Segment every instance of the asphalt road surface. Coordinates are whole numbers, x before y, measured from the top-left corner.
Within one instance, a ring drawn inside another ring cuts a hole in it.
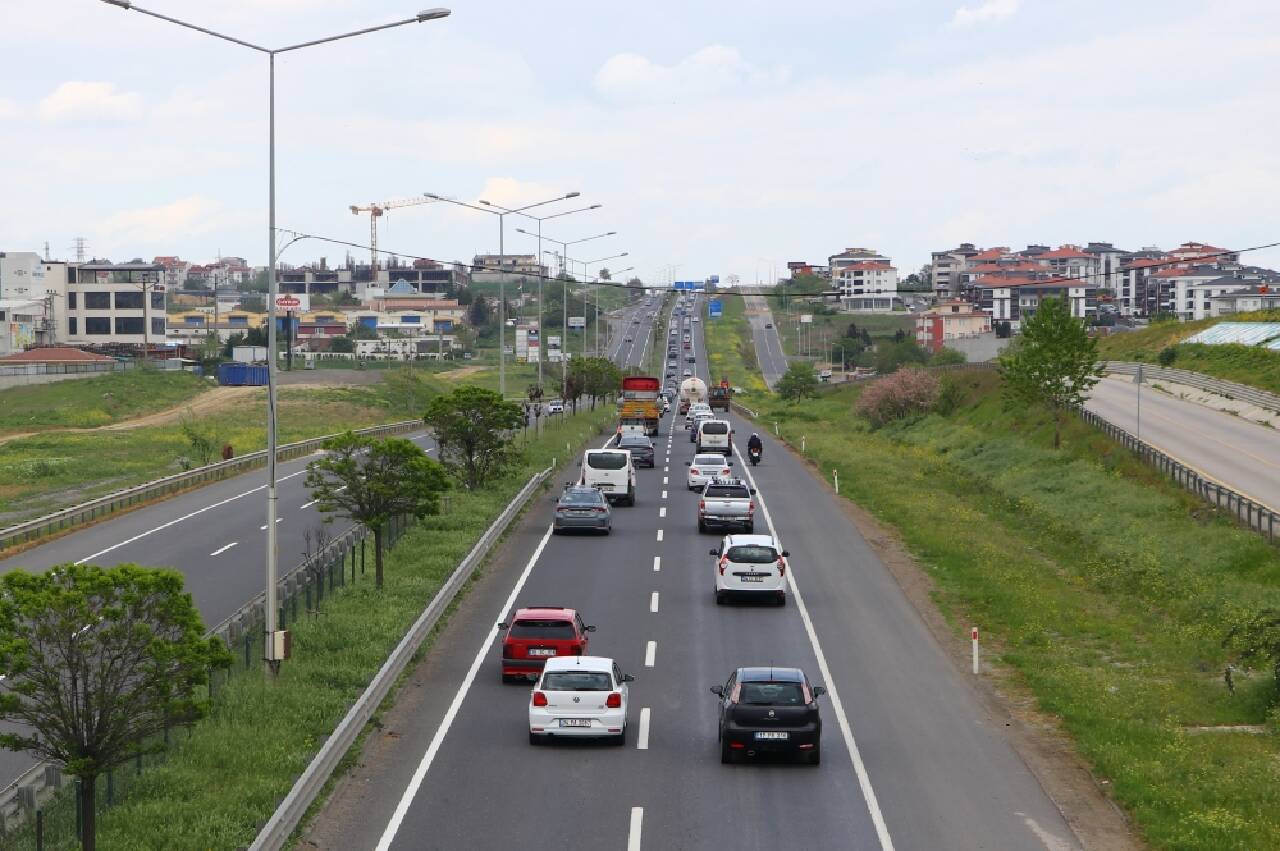
[[[763,463],[745,472],[758,488],[758,532],[772,530],[791,553],[791,593],[786,607],[714,604],[711,548],[718,537],[696,532],[696,495],[684,488],[685,463],[693,454],[685,429],[669,415],[661,427],[658,467],[640,471],[637,507],[616,509],[611,537],[550,536],[551,496],[536,501],[442,632],[369,742],[353,774],[340,785],[305,839],[325,849],[429,849],[573,847],[645,849],[914,849],[1071,850],[1079,847],[1067,824],[944,653],[856,528],[800,462],[766,435]],[[500,683],[497,621],[524,605],[571,605],[596,626],[589,652],[613,657],[633,675],[627,747],[573,743],[532,748],[526,740],[529,687]],[[707,688],[724,681],[735,666],[798,665],[832,693],[822,699],[824,758],[820,767],[773,764],[721,765],[716,740],[715,700]],[[751,426],[736,420],[736,444],[744,443]]]
[[[760,296],[745,296],[744,301],[747,317],[752,329],[758,363],[763,377],[768,387],[772,389],[776,383],[785,373],[788,367],[787,357],[783,352],[781,341],[776,327],[765,327],[775,324],[768,299]]]
[[[1275,510],[1280,511],[1280,432],[1270,428],[1191,402],[1178,399],[1147,387],[1142,390],[1139,435],[1138,387],[1130,376],[1107,377],[1094,387],[1087,408],[1207,476]]]

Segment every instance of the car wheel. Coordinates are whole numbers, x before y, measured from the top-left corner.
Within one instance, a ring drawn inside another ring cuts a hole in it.
[[[820,743],[815,744],[814,748],[805,755],[805,762],[811,766],[816,766],[820,765],[821,757]]]
[[[721,753],[720,760],[722,764],[732,764],[736,762],[736,754],[727,741],[722,741],[720,751]]]
[[[530,731],[529,736],[529,742],[531,746],[540,746],[543,742],[543,737]]]
[[[724,605],[726,601],[727,597],[726,593],[718,590],[715,593],[715,601],[717,605]]]
[[[776,605],[780,607],[785,607],[786,603],[786,598],[785,594],[779,594],[776,601]]]
[[[700,520],[698,524],[698,529],[699,533],[706,533],[707,529],[706,524]]]
[[[616,736],[612,742],[613,745],[619,747],[625,746],[627,739],[627,734],[628,728],[625,723],[621,733]]]
[[[754,534],[754,522],[750,522],[746,524],[745,529],[747,534]]]

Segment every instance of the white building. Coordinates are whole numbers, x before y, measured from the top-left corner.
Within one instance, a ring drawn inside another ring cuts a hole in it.
[[[896,268],[884,261],[864,261],[840,266],[832,269],[832,282],[839,291],[842,305],[847,311],[890,311],[902,303],[898,293],[898,278]]]
[[[71,269],[71,279],[67,283],[65,342],[94,345],[115,344],[154,345],[166,342],[166,295],[163,282],[163,267],[155,264],[137,263],[123,264],[87,263]]]

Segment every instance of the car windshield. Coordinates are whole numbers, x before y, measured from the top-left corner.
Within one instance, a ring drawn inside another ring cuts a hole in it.
[[[545,672],[541,687],[542,691],[611,691],[613,687],[611,676],[608,672],[586,671],[569,671]]]
[[[750,705],[767,705],[802,706],[806,703],[800,682],[756,682],[748,681],[741,683],[739,703]]]
[[[512,625],[508,634],[510,638],[521,639],[563,639],[571,640],[576,637],[572,622],[564,620],[528,619],[516,620]]]
[[[728,548],[727,556],[730,561],[735,563],[764,564],[775,562],[778,557],[777,552],[773,547],[765,545],[739,545]]]
[[[604,502],[604,496],[598,491],[593,490],[589,491],[576,491],[563,494],[560,500],[562,504],[578,506],[597,506]]]
[[[600,452],[587,453],[587,462],[589,466],[595,469],[608,470],[616,470],[623,469],[626,465],[628,456],[616,453]]]
[[[703,424],[702,429],[702,434],[721,435],[728,434],[729,428],[726,423],[715,421],[710,421]]]
[[[707,485],[704,496],[714,498],[748,498],[750,495],[749,491],[745,486],[723,485]]]

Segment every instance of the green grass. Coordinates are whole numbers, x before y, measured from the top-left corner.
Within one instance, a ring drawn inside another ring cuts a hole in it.
[[[453,492],[449,511],[410,530],[388,556],[384,591],[375,591],[370,576],[325,598],[322,617],[302,619],[292,624],[294,658],[285,664],[277,684],[267,685],[257,671],[232,677],[228,685],[219,689],[211,716],[196,726],[190,738],[179,734],[167,759],[132,782],[127,800],[100,815],[99,847],[121,850],[234,848],[247,846],[317,750],[452,570],[533,472],[548,465],[553,457],[564,461],[566,441],[578,446],[602,431],[613,411],[604,409],[560,419],[529,445],[527,463],[514,475],[484,493]]]
[[[830,349],[824,349],[823,341],[824,333],[828,346],[842,337],[852,322],[860,329],[866,329],[874,342],[892,338],[900,329],[912,339],[914,334],[914,316],[909,313],[879,314],[862,314],[840,313],[829,315],[814,313],[811,307],[801,302],[788,303],[788,311],[784,312],[776,303],[771,304],[774,308],[775,326],[781,339],[784,352],[792,356],[803,356],[804,341],[808,341],[810,354],[818,363],[816,368],[820,368],[830,360]],[[798,317],[803,314],[813,314],[813,320],[810,329],[802,332]],[[852,369],[854,363],[847,366]]]
[[[769,392],[759,370],[752,332],[745,314],[744,301],[740,298],[723,298],[722,302],[722,316],[717,319],[703,318],[701,322],[708,359],[709,373],[713,383],[718,383],[722,377],[727,377],[731,386],[742,387],[753,401]]]
[[[968,400],[957,413],[873,432],[851,412],[858,388],[832,388],[815,401],[793,406],[767,399],[759,418],[798,448],[802,434],[817,469],[842,471],[841,492],[893,526],[936,583],[936,598],[958,633],[973,622],[981,625],[1015,680],[1033,693],[1041,710],[1058,718],[1109,793],[1129,812],[1143,837],[1155,848],[1214,850],[1280,848],[1280,741],[1273,722],[1265,735],[1192,732],[1199,725],[1266,724],[1273,681],[1266,671],[1237,673],[1235,695],[1224,686],[1223,634],[1240,613],[1258,605],[1280,605],[1280,551],[1210,510],[1080,420],[1067,423],[1062,452],[1052,451],[1052,427],[1045,416],[1004,412],[995,393],[996,375],[960,372]]]
[[[0,435],[70,428],[91,428],[115,423],[176,406],[192,399],[208,387],[209,382],[188,372],[141,368],[84,378],[0,390]]]
[[[1203,373],[1207,375],[1280,393],[1280,351],[1237,345],[1208,346],[1181,342],[1194,334],[1223,321],[1261,322],[1265,321],[1280,322],[1280,311],[1272,310],[1182,323],[1175,321],[1158,322],[1138,331],[1115,334],[1099,339],[1098,348],[1099,356],[1105,360],[1157,362],[1160,350],[1173,345],[1178,355],[1171,367]]]

